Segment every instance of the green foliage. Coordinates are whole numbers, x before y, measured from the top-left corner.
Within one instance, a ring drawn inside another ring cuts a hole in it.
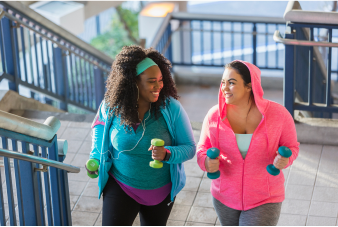
[[[135,39],[133,40],[138,40],[138,16],[139,12],[135,12],[124,8],[119,6],[117,9],[122,17],[125,23],[128,27],[128,29],[125,28],[123,22],[119,19],[118,12],[113,14],[110,26],[110,29],[96,37],[91,40],[90,44],[101,51],[113,58],[121,51],[122,47],[128,45],[137,44],[130,39],[129,36],[130,35]],[[128,34],[128,30],[131,32]]]

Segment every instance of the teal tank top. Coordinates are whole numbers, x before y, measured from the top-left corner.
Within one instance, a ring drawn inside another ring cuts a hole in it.
[[[254,134],[235,134],[238,147],[243,158],[244,160],[245,158],[247,153],[251,142],[252,136]]]
[[[137,128],[137,130],[126,131],[120,124],[120,118],[115,118],[110,129],[110,137],[113,150],[112,166],[110,171],[117,180],[125,184],[134,188],[150,190],[159,188],[171,182],[170,175],[170,165],[166,163],[163,163],[163,167],[159,169],[155,169],[149,166],[149,162],[152,161],[152,151],[148,151],[151,144],[151,140],[154,138],[158,138],[165,141],[165,146],[171,146],[172,142],[168,127],[162,114],[163,113],[159,113],[157,121],[152,114],[148,119],[149,113],[148,111],[144,116],[145,122],[145,133],[141,123]],[[130,151],[126,151],[119,153],[119,152],[124,150],[132,150]],[[144,131],[144,137],[140,140],[143,133]]]

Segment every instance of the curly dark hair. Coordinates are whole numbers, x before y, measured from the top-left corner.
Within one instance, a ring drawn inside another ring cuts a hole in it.
[[[163,87],[160,92],[158,100],[153,104],[151,106],[151,112],[157,118],[161,105],[165,108],[166,104],[165,100],[170,97],[178,99],[176,86],[172,78],[170,70],[172,66],[169,60],[153,48],[145,49],[139,46],[133,45],[129,46],[124,46],[113,62],[111,71],[106,82],[106,87],[107,89],[104,98],[105,102],[107,103],[106,108],[110,108],[114,111],[109,111],[109,118],[113,114],[116,116],[121,118],[121,125],[124,125],[124,129],[131,129],[131,125],[138,122],[138,111],[137,104],[138,90],[135,82],[141,78],[136,75],[136,66],[147,57],[152,59],[159,67],[163,77]]]

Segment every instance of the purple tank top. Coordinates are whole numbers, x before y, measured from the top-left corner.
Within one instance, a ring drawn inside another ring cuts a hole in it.
[[[112,173],[109,172],[110,176],[112,176],[120,186],[124,192],[132,198],[137,202],[143,205],[151,206],[156,205],[162,202],[169,194],[171,190],[172,184],[171,182],[160,188],[151,190],[137,189],[122,183],[115,178]]]

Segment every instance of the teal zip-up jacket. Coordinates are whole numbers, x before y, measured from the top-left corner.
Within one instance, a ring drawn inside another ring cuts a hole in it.
[[[182,163],[194,157],[196,151],[196,147],[190,122],[186,112],[185,111],[179,101],[175,100],[173,97],[167,100],[165,108],[161,107],[160,110],[167,124],[172,140],[172,146],[165,146],[171,153],[170,159],[166,163],[170,164],[170,172],[172,185],[171,194],[171,201],[174,201],[175,196],[182,190],[185,185],[186,179],[184,168]],[[109,119],[107,116],[111,109],[106,110],[104,100],[100,106],[92,126],[93,130],[92,137],[93,144],[92,145],[92,150],[90,154],[90,159],[95,159],[100,160],[98,184],[99,188],[99,193],[98,198],[100,199],[103,190],[109,178],[109,171],[112,165],[112,161],[108,155],[113,150],[109,151],[112,148],[109,136],[109,131],[112,121],[115,116],[113,113]],[[104,125],[103,133],[102,131],[102,127],[93,127],[99,124]]]

